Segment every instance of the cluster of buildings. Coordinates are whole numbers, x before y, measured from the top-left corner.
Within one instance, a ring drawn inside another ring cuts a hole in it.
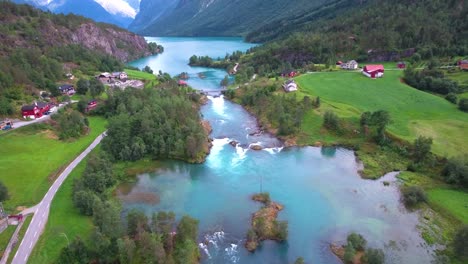
[[[111,73],[105,72],[100,74],[99,75],[95,77],[102,82],[111,84],[115,82],[117,80],[119,80],[123,82],[126,82],[128,78],[128,74],[125,72],[115,72]]]

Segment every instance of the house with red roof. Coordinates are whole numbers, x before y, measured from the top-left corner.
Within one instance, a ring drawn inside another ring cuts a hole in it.
[[[367,77],[375,79],[375,78],[379,78],[383,77],[384,73],[384,66],[382,65],[367,65],[363,68],[362,73]]]
[[[35,102],[34,104],[30,105],[26,105],[21,108],[23,118],[25,119],[27,118],[34,119],[42,117],[44,114],[50,110],[50,106],[48,103],[42,102]]]
[[[468,71],[468,60],[460,60],[458,63],[458,65],[460,69],[461,70]]]

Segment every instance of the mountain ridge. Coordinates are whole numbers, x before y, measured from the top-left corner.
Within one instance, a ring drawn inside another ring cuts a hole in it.
[[[14,0],[11,2],[22,4],[28,4],[45,11],[49,10],[55,13],[62,13],[66,15],[72,13],[76,15],[80,15],[94,20],[98,22],[110,23],[121,27],[126,28],[130,25],[134,18],[132,16],[136,15],[136,11],[134,10],[134,15],[131,10],[126,12],[113,8],[113,12],[106,10],[113,6],[106,5],[107,1],[87,0]],[[129,5],[127,9],[132,7]],[[121,0],[119,1],[123,2],[125,1]]]

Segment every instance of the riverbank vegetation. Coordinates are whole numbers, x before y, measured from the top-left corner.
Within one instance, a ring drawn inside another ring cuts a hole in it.
[[[246,243],[245,244],[246,249],[251,252],[255,251],[261,242],[265,240],[275,240],[281,242],[287,240],[288,232],[288,225],[286,221],[276,221],[279,211],[283,210],[283,206],[275,202],[271,201],[269,193],[259,193],[252,196],[252,200],[262,203],[263,205],[258,211],[253,214],[251,222],[251,229],[248,230]]]
[[[148,89],[140,90],[128,89],[122,92],[117,91],[109,97],[105,104],[99,111],[109,116],[109,122],[107,136],[103,141],[103,148],[114,160],[135,161],[147,156],[157,159],[168,158],[187,160],[193,162],[199,162],[203,161],[209,150],[208,134],[204,131],[198,111],[198,97],[188,97],[186,93],[176,88],[167,89]]]
[[[95,152],[87,160],[85,168],[81,163],[77,173],[82,172],[82,176],[74,179],[71,194],[67,188],[62,192],[72,196],[75,209],[67,207],[71,212],[78,212],[82,215],[90,217],[77,217],[83,220],[81,229],[76,227],[71,230],[62,230],[65,232],[57,233],[56,226],[46,229],[46,236],[58,236],[62,233],[69,245],[62,248],[59,255],[56,249],[50,249],[51,243],[42,240],[42,247],[51,251],[41,252],[35,251],[39,256],[35,263],[42,263],[50,261],[58,263],[89,263],[93,262],[118,263],[152,263],[156,260],[166,263],[198,263],[199,252],[196,240],[198,232],[198,221],[185,215],[177,224],[174,213],[159,212],[152,215],[151,222],[144,213],[137,211],[131,211],[122,219],[119,203],[113,199],[112,189],[124,176],[121,171],[116,169],[106,156],[106,152]],[[71,224],[55,218],[50,218],[62,222],[62,227]],[[89,227],[90,218],[94,229]],[[71,237],[67,236],[66,231]]]
[[[355,233],[350,233],[347,238],[347,244],[340,247],[332,244],[330,247],[333,253],[342,260],[345,264],[357,264],[361,263],[374,264],[383,264],[385,261],[385,257],[384,253],[382,249],[367,248],[367,243],[366,239],[359,234]]]

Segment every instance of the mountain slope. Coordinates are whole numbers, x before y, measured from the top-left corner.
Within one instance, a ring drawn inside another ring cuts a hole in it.
[[[117,25],[121,27],[127,28],[133,20],[134,16],[136,15],[136,11],[129,6],[124,6],[128,11],[126,12],[115,8],[115,5],[110,6],[106,5],[107,1],[95,0],[13,0],[13,2],[30,4],[43,10],[49,10],[55,13],[59,13],[68,14],[72,13],[77,15],[81,15],[99,22],[103,22]],[[119,0],[122,4],[126,4],[126,2]]]
[[[38,96],[40,90],[49,90],[52,94],[57,92],[57,82],[63,81],[66,73],[72,73],[80,75],[92,75],[100,71],[112,71],[123,70],[123,62],[150,55],[154,47],[148,44],[143,37],[109,24],[96,23],[89,19],[74,15],[57,15],[34,8],[28,5],[21,5],[0,1],[0,64],[0,116],[14,114],[16,108],[22,102],[30,102],[33,98]]]
[[[273,0],[269,1],[259,0],[239,0],[235,1],[227,0],[172,0],[167,4],[163,4],[161,0],[142,0],[140,11],[135,20],[140,22],[140,17],[150,17],[154,10],[160,10],[169,6],[171,8],[167,10],[155,20],[148,20],[147,23],[132,24],[130,28],[141,34],[154,35],[204,36],[225,36],[244,35],[252,30],[276,19],[292,15],[304,9],[312,9],[332,0]],[[147,5],[154,7],[149,9],[142,8]]]

